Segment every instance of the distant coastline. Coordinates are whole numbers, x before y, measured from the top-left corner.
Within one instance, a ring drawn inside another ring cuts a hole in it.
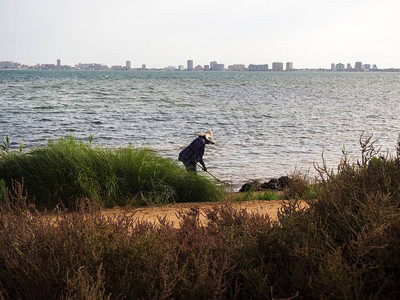
[[[354,68],[349,64],[345,67],[342,63],[336,64],[331,64],[331,68],[293,68],[293,64],[288,62],[284,71],[283,67],[283,63],[278,62],[274,62],[271,69],[268,64],[249,64],[247,67],[243,64],[239,64],[229,65],[226,69],[224,64],[217,64],[216,62],[212,62],[208,65],[193,67],[189,60],[186,69],[183,65],[175,66],[170,66],[159,68],[147,68],[144,63],[141,68],[131,68],[131,61],[126,61],[126,66],[118,65],[109,67],[109,66],[99,63],[79,63],[74,66],[66,65],[61,65],[61,61],[57,59],[57,64],[44,64],[28,65],[17,62],[9,61],[0,61],[0,70],[8,70],[61,71],[174,71],[197,72],[203,71],[208,72],[252,72],[256,71],[263,72],[274,72],[278,71],[291,72],[295,71],[300,72],[400,72],[400,68],[377,68],[375,64],[371,69],[371,64],[366,64],[362,65],[361,62],[356,62]],[[215,63],[215,67],[213,69],[213,63]]]

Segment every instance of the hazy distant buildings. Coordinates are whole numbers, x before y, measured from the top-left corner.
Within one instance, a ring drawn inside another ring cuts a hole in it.
[[[187,71],[193,71],[193,60],[187,60]]]
[[[198,65],[193,68],[193,60],[187,60],[186,69],[184,65],[174,66],[169,66],[162,68],[146,68],[146,64],[142,64],[141,68],[132,68],[132,61],[127,60],[123,66],[117,65],[109,67],[98,63],[79,63],[74,66],[64,65],[61,64],[61,59],[57,59],[55,64],[46,64],[26,65],[10,61],[0,61],[0,70],[63,70],[94,71],[113,70],[117,71],[132,70],[139,71],[143,70],[158,71],[184,71],[182,70],[196,71],[267,71],[271,70],[268,64],[249,64],[247,68],[244,64],[237,64],[229,65],[226,70],[224,64],[220,64],[216,61],[211,61],[209,65]],[[330,71],[347,72],[375,72],[379,71],[384,72],[400,72],[400,68],[392,68],[378,69],[377,64],[364,64],[358,60],[355,64],[353,69],[352,64],[348,63],[346,65],[342,63],[331,63]],[[313,69],[293,69],[293,62],[286,62],[286,71],[328,71],[330,70],[325,68]],[[272,62],[272,71],[283,71],[284,63],[280,62]]]
[[[116,66],[111,66],[111,70],[116,71],[120,71],[124,69],[123,66],[119,65],[114,65]]]
[[[163,69],[163,70],[168,71],[175,71],[177,68],[174,66],[168,66],[164,68]]]
[[[223,64],[216,64],[214,67],[214,71],[224,71],[225,69],[225,65]]]
[[[55,64],[41,64],[38,68],[42,70],[56,70],[57,68]]]
[[[272,70],[275,71],[283,71],[283,63],[281,62],[273,62],[272,65]]]
[[[339,64],[336,64],[336,71],[344,71],[345,69],[345,68],[344,64],[341,63],[337,63]]]
[[[362,64],[362,62],[355,62],[354,69],[350,63],[347,63],[346,67],[345,65],[341,63],[335,64],[331,64],[331,71],[336,71],[359,72],[378,71],[387,71],[385,70],[379,70],[375,64],[371,66],[371,64]]]
[[[268,64],[257,65],[255,64],[249,64],[248,67],[248,71],[268,71],[269,66],[268,65]]]
[[[210,69],[211,71],[214,70],[215,66],[217,65],[217,61],[211,61],[210,64]]]
[[[21,69],[22,65],[20,63],[16,63],[11,61],[1,61],[0,64],[0,69],[17,69],[15,70]]]
[[[95,71],[104,70],[108,70],[108,67],[105,65],[94,63],[84,64],[80,63],[76,65],[75,64],[75,69],[80,70]],[[120,67],[122,66],[117,66]]]
[[[210,62],[210,71],[224,71],[225,69],[225,65],[223,64],[219,64],[215,61],[211,61],[213,62]]]
[[[362,71],[363,70],[362,66],[362,62],[356,62],[355,65],[355,69],[354,67],[355,71]]]
[[[228,66],[228,71],[245,71],[246,68],[244,64],[236,64]]]

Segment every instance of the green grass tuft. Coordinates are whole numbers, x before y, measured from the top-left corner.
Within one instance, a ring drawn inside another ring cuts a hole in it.
[[[254,191],[254,187],[253,189],[249,189],[248,191],[237,194],[234,198],[235,201],[242,201],[261,200],[265,200],[269,201],[274,200],[280,200],[282,199],[282,195],[276,192],[269,190],[264,191],[262,192],[258,192]]]
[[[150,149],[135,149],[130,147],[117,149],[106,149],[97,147],[71,137],[49,142],[48,146],[35,149],[26,153],[9,152],[0,159],[0,176],[10,187],[12,179],[19,181],[23,178],[29,194],[35,196],[37,204],[47,206],[57,205],[60,199],[67,206],[72,207],[81,196],[98,200],[101,205],[108,207],[126,204],[134,199],[138,203],[157,203],[212,201],[217,201],[222,198],[223,190],[213,182],[203,176],[187,172],[176,163],[169,159],[163,158]]]
[[[268,190],[267,191],[260,193],[256,193],[253,198],[255,200],[265,200],[269,201],[276,200],[281,200],[282,198],[282,196],[278,193]]]

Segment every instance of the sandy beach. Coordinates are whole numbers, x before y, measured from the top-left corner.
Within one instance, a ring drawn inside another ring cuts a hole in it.
[[[196,203],[181,203],[169,204],[158,206],[149,206],[137,208],[129,208],[131,209],[120,208],[106,209],[102,210],[102,215],[110,217],[114,217],[125,212],[128,216],[132,215],[138,220],[143,220],[157,224],[159,224],[159,220],[165,217],[167,221],[172,222],[175,227],[179,227],[178,213],[187,211],[193,207],[197,207],[200,211],[200,221],[204,223],[205,219],[205,211],[206,211],[216,206],[224,205],[224,203],[200,202]],[[284,202],[283,200],[272,200],[268,201],[262,200],[251,200],[253,201],[234,202],[230,202],[233,208],[237,210],[245,209],[249,213],[254,213],[258,214],[269,215],[271,219],[276,220],[278,211],[282,206]],[[301,205],[306,205],[305,203],[301,203]]]

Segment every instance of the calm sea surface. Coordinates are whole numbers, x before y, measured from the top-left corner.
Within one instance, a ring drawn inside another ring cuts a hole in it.
[[[87,140],[91,133],[97,146],[116,147],[129,145],[150,147],[159,151],[162,156],[176,160],[180,150],[194,139],[196,135],[209,129],[213,130],[217,145],[207,146],[204,159],[209,171],[223,180],[231,181],[235,189],[249,179],[265,180],[289,174],[296,170],[307,172],[314,161],[320,163],[322,153],[331,167],[336,166],[342,155],[343,148],[355,157],[359,157],[359,139],[362,132],[373,134],[382,152],[394,153],[400,127],[400,73],[262,72],[120,72],[0,71],[0,139],[9,136],[12,148],[17,149],[20,141],[24,140],[24,149],[45,145],[47,141],[71,134]]]

